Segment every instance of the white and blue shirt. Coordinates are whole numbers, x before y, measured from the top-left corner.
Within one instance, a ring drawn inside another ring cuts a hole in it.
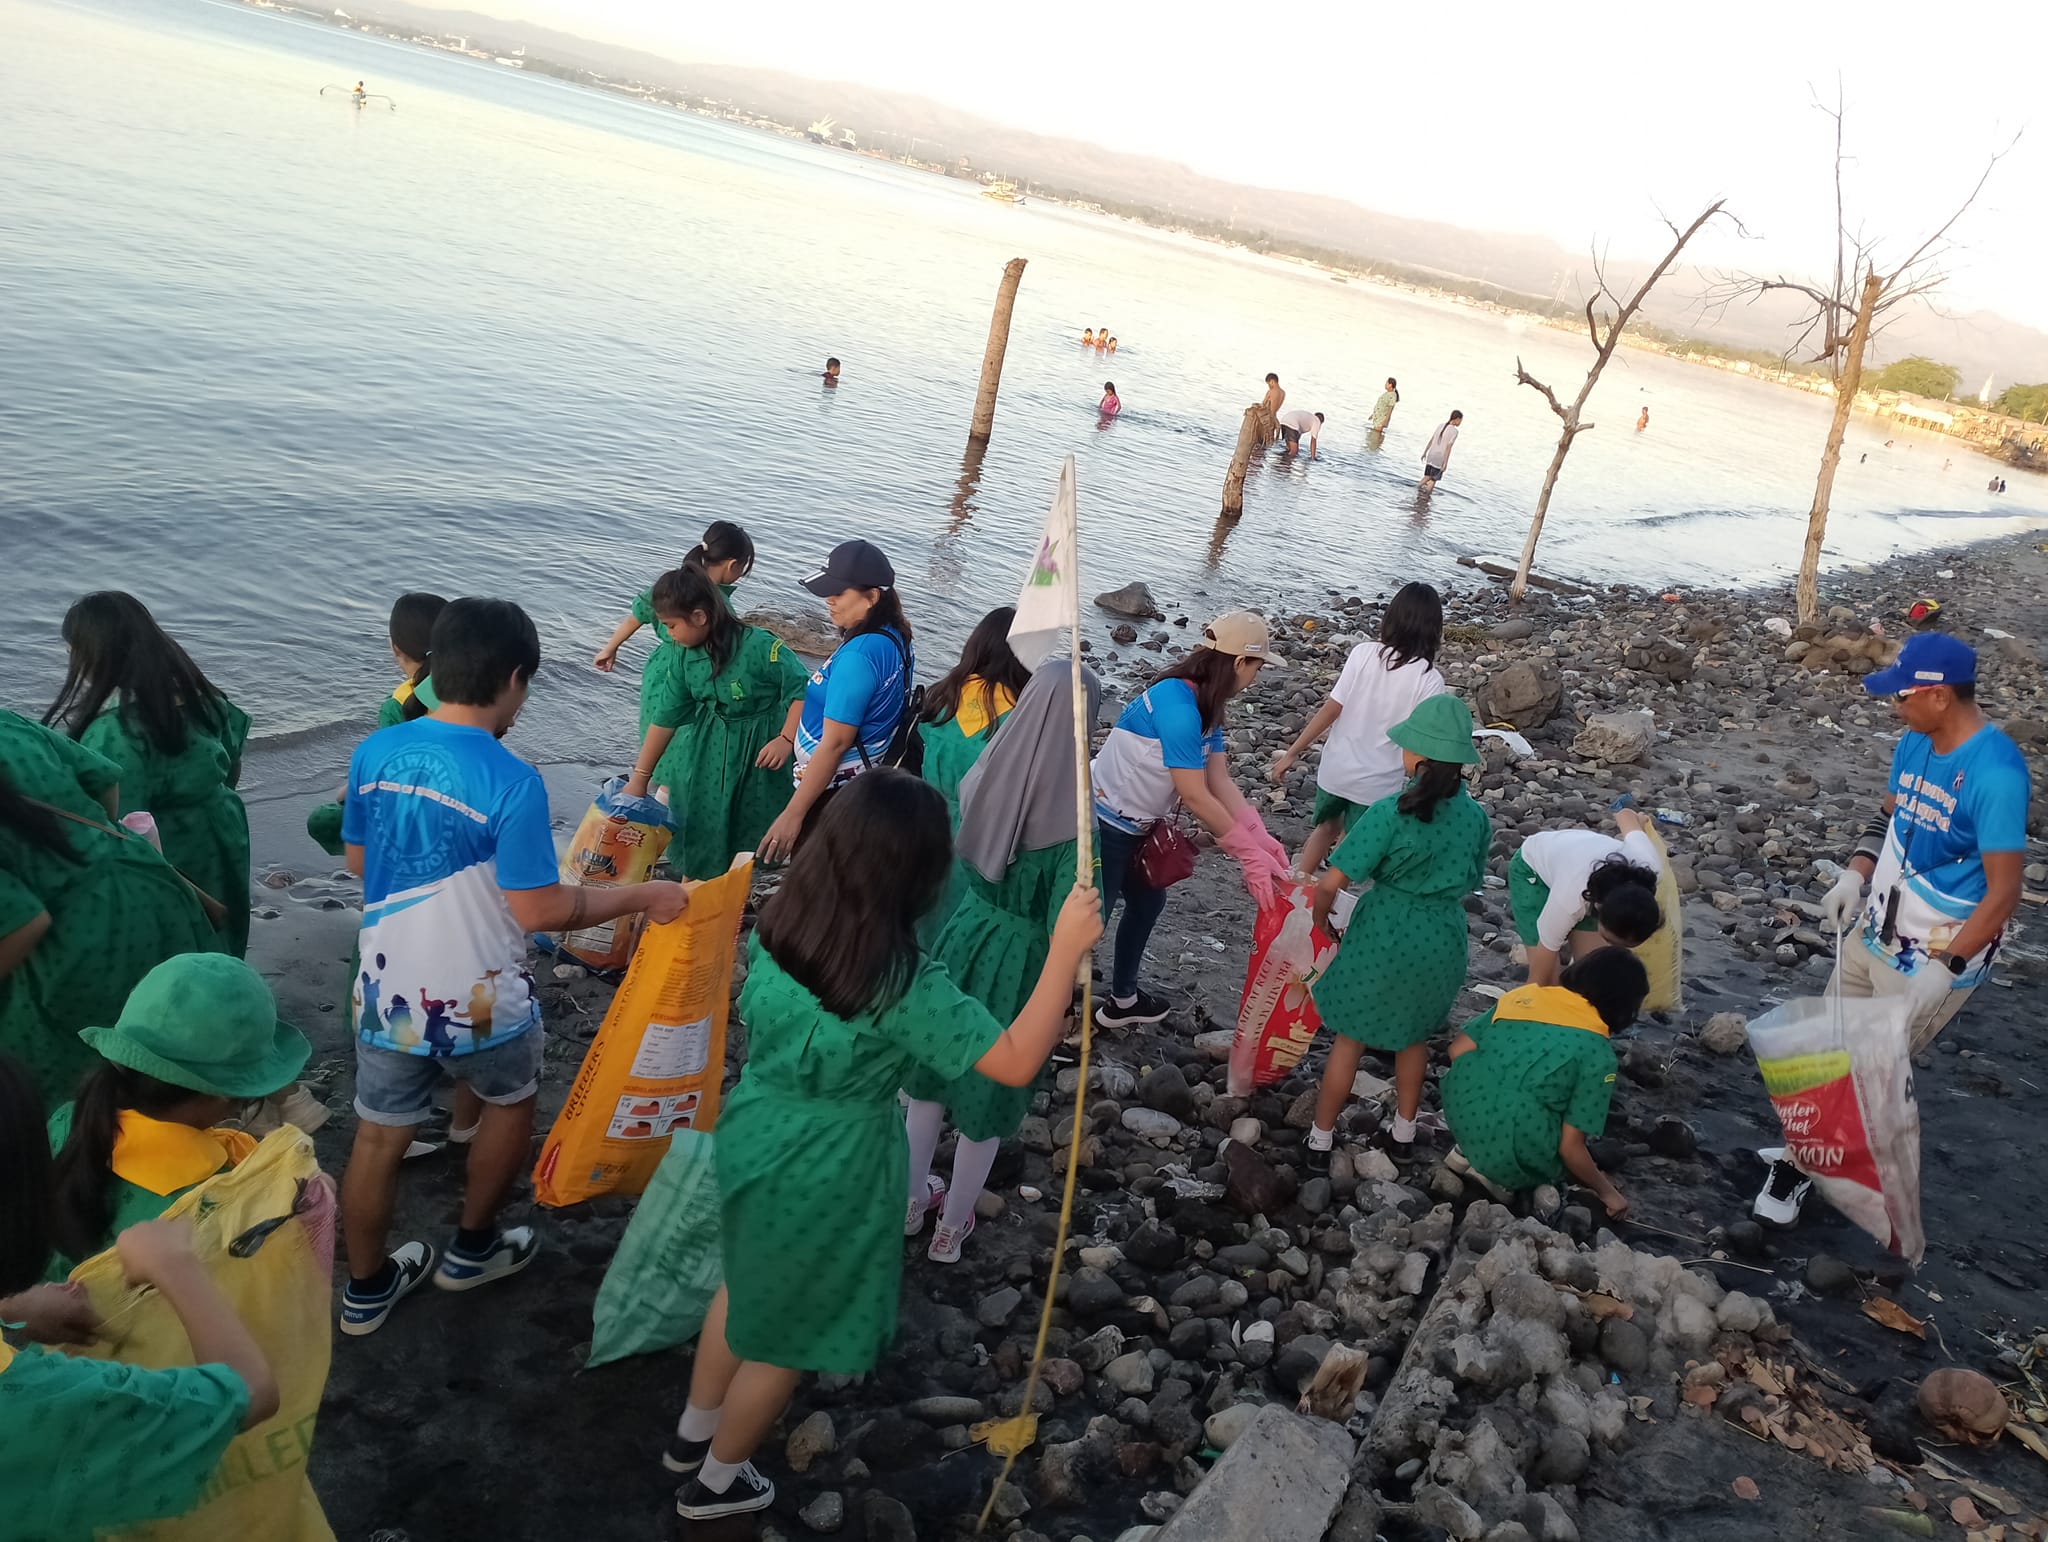
[[[904,710],[915,656],[893,627],[880,632],[863,633],[847,639],[811,677],[804,696],[792,767],[793,779],[799,780],[819,746],[827,720],[856,726],[856,741],[844,753],[834,779],[864,770],[863,750],[868,761],[878,760],[887,750]]]
[[[382,729],[361,743],[351,761],[343,818],[343,840],[363,848],[365,905],[351,1017],[360,1043],[422,1056],[460,1056],[491,1047],[538,1026],[541,1017],[527,966],[528,938],[501,891],[544,888],[558,882],[558,866],[542,777],[484,730],[425,718]]]
[[[1865,946],[1900,972],[1910,975],[1944,951],[1987,892],[1982,853],[2025,851],[2030,779],[2023,755],[2003,732],[1988,724],[1947,755],[1936,753],[1928,736],[1907,732],[1895,750],[1888,785],[1896,804],[1866,903],[1862,935]],[[1954,985],[1975,986],[1988,972],[1991,955],[2003,934],[1972,958]],[[1883,940],[1884,915],[1894,888],[1900,895],[1892,941]]]
[[[1177,801],[1172,775],[1174,769],[1202,770],[1210,753],[1223,753],[1226,744],[1220,727],[1204,732],[1193,685],[1184,679],[1172,678],[1157,682],[1124,710],[1091,764],[1098,819],[1115,829],[1137,835],[1171,813]]]

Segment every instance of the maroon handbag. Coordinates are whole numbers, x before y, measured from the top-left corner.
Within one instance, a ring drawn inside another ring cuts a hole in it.
[[[1133,864],[1140,881],[1149,888],[1165,889],[1192,876],[1196,869],[1198,850],[1183,826],[1187,816],[1183,807],[1177,807],[1174,812],[1154,822],[1136,853]]]

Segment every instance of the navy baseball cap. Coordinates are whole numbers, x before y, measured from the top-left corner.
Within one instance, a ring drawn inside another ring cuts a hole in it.
[[[802,586],[818,597],[829,597],[850,588],[859,589],[893,587],[895,577],[892,564],[883,552],[871,542],[856,539],[839,544],[831,552],[824,567],[817,573],[802,581]]]
[[[1918,633],[1907,640],[1893,666],[1864,676],[1864,689],[1872,695],[1889,696],[1918,687],[1966,684],[1976,681],[1976,652],[1966,644],[1943,632]]]

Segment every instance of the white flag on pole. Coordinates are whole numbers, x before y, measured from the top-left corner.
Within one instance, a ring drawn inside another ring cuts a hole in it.
[[[1066,456],[1038,551],[1016,602],[1016,614],[1009,633],[1010,648],[1026,669],[1033,669],[1069,641],[1068,634],[1077,626],[1079,609],[1078,578],[1076,567],[1077,513],[1075,458]]]

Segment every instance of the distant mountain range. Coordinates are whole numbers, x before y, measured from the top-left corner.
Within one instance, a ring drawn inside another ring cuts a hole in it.
[[[933,160],[968,156],[974,167],[1115,205],[1148,207],[1181,219],[1229,224],[1238,231],[1327,248],[1368,264],[1379,262],[1494,285],[1524,296],[1579,298],[1592,288],[1589,259],[1540,236],[1471,229],[1374,211],[1334,197],[1259,188],[1203,175],[1181,164],[1000,124],[923,98],[848,82],[815,80],[762,69],[683,60],[583,38],[544,26],[398,0],[363,0],[357,16],[427,32],[466,35],[476,45],[504,53],[523,46],[530,56],[616,78],[683,90],[798,126],[828,116],[869,144],[901,153],[915,139],[917,156]],[[2048,334],[1988,311],[1944,315],[1914,303],[1886,327],[1877,351],[1883,360],[1919,353],[1960,367],[1965,391],[1992,374],[2000,385],[2048,380]],[[1779,295],[1702,319],[1699,304],[1709,276],[1683,267],[1666,278],[1645,308],[1646,320],[1730,347],[1781,349],[1790,341],[1797,305]],[[1609,279],[1617,287],[1636,281],[1626,260],[1615,260]]]

